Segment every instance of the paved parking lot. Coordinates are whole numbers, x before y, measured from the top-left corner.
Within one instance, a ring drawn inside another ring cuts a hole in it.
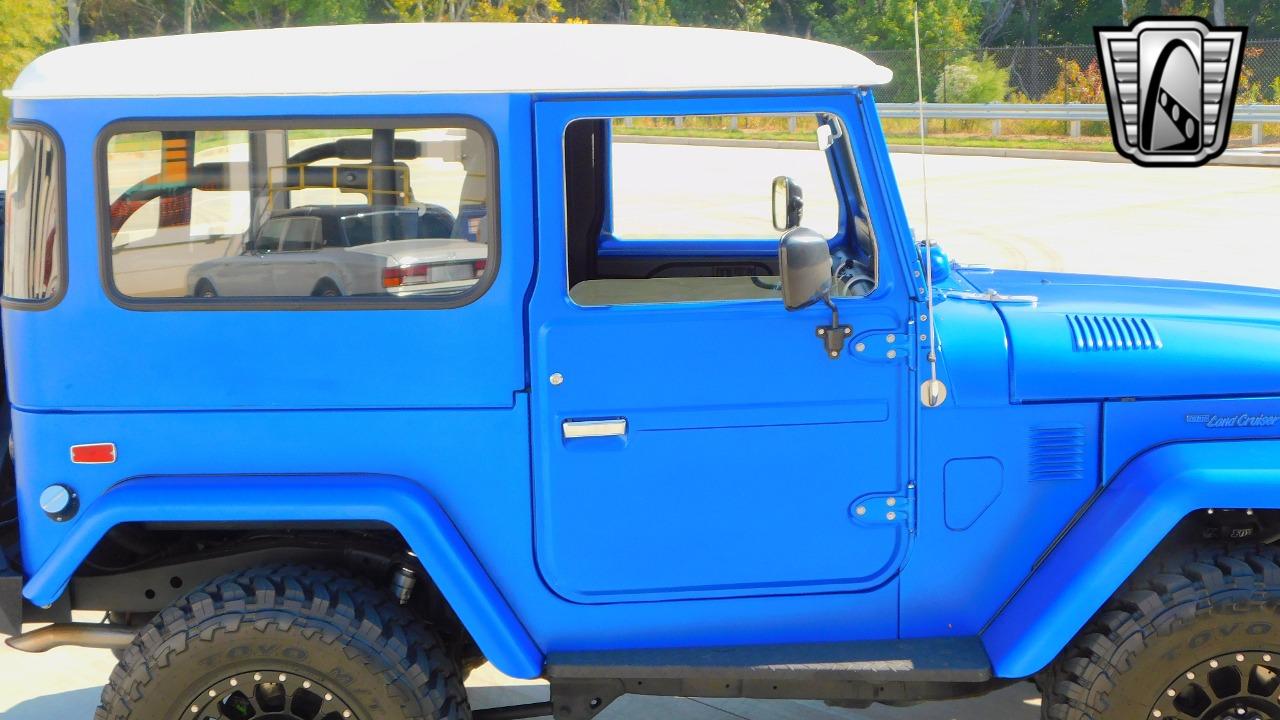
[[[1126,164],[949,156],[928,158],[932,234],[959,260],[996,266],[1189,278],[1280,287],[1280,168],[1210,167],[1190,170],[1144,169]],[[605,719],[718,720],[812,720],[836,718],[851,720],[1035,720],[1039,703],[1030,685],[1019,685],[983,699],[896,709],[879,707],[855,711],[830,708],[815,702],[625,698],[604,714]],[[7,720],[77,720],[90,717],[113,663],[110,653],[63,648],[40,656],[25,656],[0,646],[0,718]],[[471,679],[473,704],[480,707],[546,699],[545,684],[512,682],[486,666]],[[923,231],[919,156],[895,156],[895,165],[913,224]],[[688,148],[690,162],[697,162],[698,148]]]
[[[930,155],[927,159],[931,235],[958,261],[1004,267],[1187,279],[1280,288],[1280,167],[1247,167],[1212,165],[1199,168],[1142,168],[1133,164]],[[894,166],[913,227],[923,236],[920,157],[916,155],[894,155]]]

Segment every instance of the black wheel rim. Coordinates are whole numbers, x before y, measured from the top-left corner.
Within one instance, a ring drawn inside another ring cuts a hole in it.
[[[190,702],[181,716],[181,720],[359,720],[346,702],[328,687],[307,677],[293,673],[263,670],[238,674],[223,679],[205,689]]]
[[[1161,720],[1280,720],[1280,653],[1254,651],[1233,653],[1209,659],[1187,670],[1169,685],[1153,706],[1149,716]]]

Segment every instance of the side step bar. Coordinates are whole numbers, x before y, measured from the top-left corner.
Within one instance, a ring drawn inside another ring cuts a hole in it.
[[[620,650],[553,653],[547,657],[546,674],[553,680],[603,679],[666,679],[731,678],[743,680],[857,681],[871,683],[899,681],[922,682],[983,682],[993,678],[990,662],[980,640],[971,638],[938,638],[811,644],[646,650]]]
[[[862,708],[873,702],[911,702],[972,696],[1008,683],[994,678],[989,658],[979,639],[970,637],[735,647],[591,651],[549,654],[545,674],[551,682],[551,699],[555,720],[590,720],[624,694],[678,696],[825,700],[831,704]]]
[[[553,717],[553,704],[549,701],[519,705],[473,710],[472,715],[473,720],[524,720],[530,718]]]
[[[62,646],[73,646],[102,649],[120,650],[128,647],[136,636],[136,629],[89,623],[67,623],[47,626],[6,640],[8,646],[19,651],[31,653],[40,653]]]

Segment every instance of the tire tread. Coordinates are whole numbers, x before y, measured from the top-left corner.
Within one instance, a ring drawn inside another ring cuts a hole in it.
[[[1044,694],[1041,713],[1043,720],[1101,720],[1110,706],[1108,698],[1155,636],[1171,632],[1224,607],[1243,603],[1254,604],[1275,603],[1280,597],[1280,550],[1269,546],[1222,546],[1214,548],[1194,547],[1172,552],[1148,562],[1089,622],[1036,681]]]
[[[309,643],[343,643],[343,652],[350,660],[375,666],[369,669],[384,678],[389,695],[385,700],[400,707],[405,718],[429,720],[469,720],[471,713],[459,673],[439,636],[385,592],[342,570],[302,565],[274,565],[250,569],[213,580],[155,616],[126,649],[104,689],[93,720],[153,720],[135,715],[133,707],[157,681],[162,683],[187,650],[197,642],[217,642],[220,636],[276,627],[283,631],[295,630]]]

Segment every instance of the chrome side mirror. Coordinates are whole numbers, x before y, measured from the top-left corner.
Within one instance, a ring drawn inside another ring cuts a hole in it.
[[[786,232],[781,239],[779,247],[779,264],[784,304],[788,310],[802,309],[823,300],[829,295],[832,283],[831,256],[826,238],[814,231],[806,228],[797,227]]]
[[[787,176],[778,176],[772,182],[772,220],[774,228],[779,231],[787,231],[799,226],[802,218],[803,206],[803,193],[799,185]]]

